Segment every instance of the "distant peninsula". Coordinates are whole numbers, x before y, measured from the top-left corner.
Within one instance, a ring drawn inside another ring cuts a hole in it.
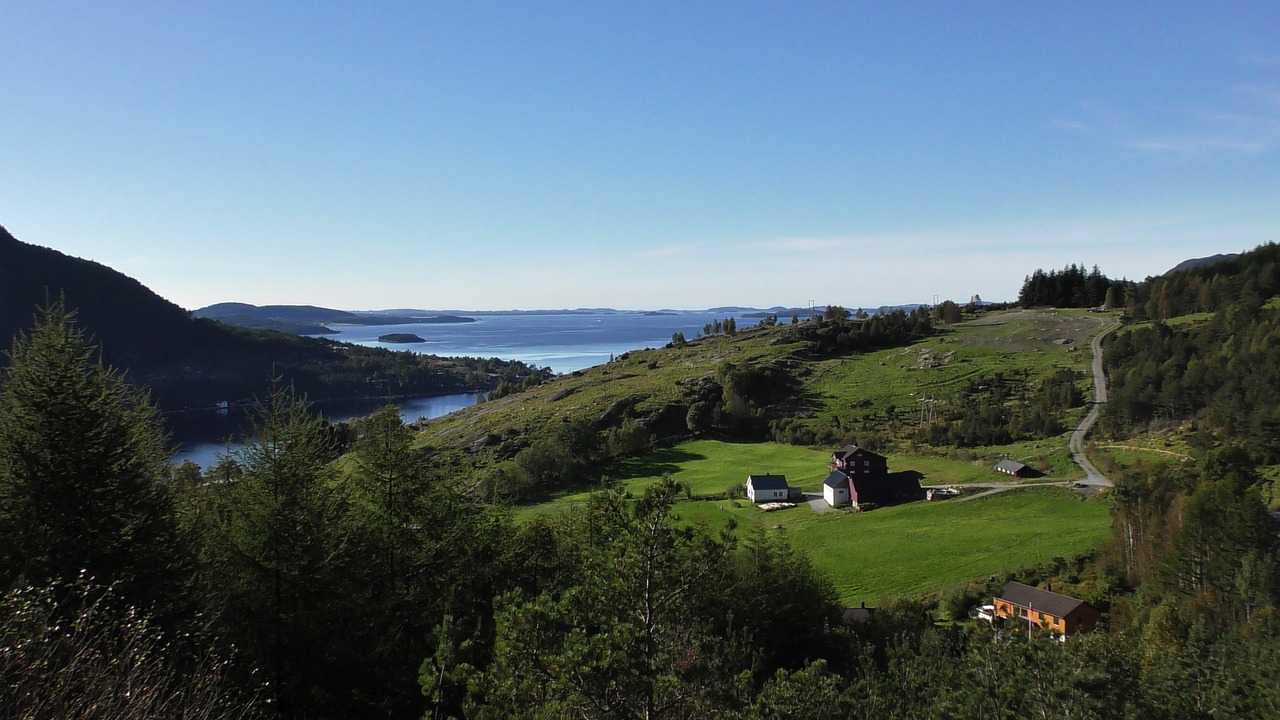
[[[279,305],[257,306],[244,303],[222,303],[198,309],[191,314],[195,317],[212,319],[231,325],[257,329],[272,329],[299,335],[315,335],[336,333],[329,325],[355,325],[362,326],[465,323],[475,322],[474,318],[445,314],[416,315],[411,312],[393,314],[382,312],[352,312],[312,306]]]
[[[410,333],[392,333],[382,335],[378,337],[378,342],[391,343],[402,343],[406,344],[413,343],[423,343],[427,341],[418,335]]]

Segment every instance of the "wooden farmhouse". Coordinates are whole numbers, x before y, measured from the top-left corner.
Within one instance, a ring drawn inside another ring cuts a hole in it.
[[[883,505],[920,499],[925,496],[919,482],[920,475],[913,471],[890,473],[886,457],[851,443],[833,453],[829,474],[823,485],[823,496],[828,505],[835,507],[847,505],[857,508],[868,504]]]
[[[888,474],[887,458],[871,451],[860,447],[855,444],[849,444],[833,453],[830,469],[841,472],[847,475],[881,475]]]
[[[1062,638],[1090,629],[1101,621],[1100,612],[1082,600],[1015,582],[1009,582],[994,600],[994,615],[998,618],[1008,618],[1049,632]]]
[[[746,482],[746,495],[754,503],[780,502],[788,500],[789,494],[789,487],[785,476],[779,475],[750,475]]]
[[[874,475],[847,474],[839,470],[833,470],[823,484],[823,496],[828,505],[835,507],[847,505],[857,508],[870,504],[879,506],[912,501],[923,498],[925,494],[919,482],[920,475],[912,471]]]

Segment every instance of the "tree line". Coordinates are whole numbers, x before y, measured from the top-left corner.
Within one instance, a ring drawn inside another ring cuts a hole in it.
[[[1123,282],[1118,283],[1104,276],[1096,265],[1086,272],[1083,266],[1073,263],[1059,271],[1038,269],[1025,279],[1018,296],[1018,305],[1026,307],[1118,307],[1122,301]]]

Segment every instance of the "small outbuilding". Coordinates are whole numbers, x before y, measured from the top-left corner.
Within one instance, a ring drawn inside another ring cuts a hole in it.
[[[1010,459],[1005,459],[996,463],[993,469],[997,472],[1019,478],[1031,478],[1040,476],[1039,472],[1024,464]]]
[[[786,477],[781,475],[750,475],[746,482],[746,495],[755,504],[773,502],[779,502],[788,500],[790,492]]]

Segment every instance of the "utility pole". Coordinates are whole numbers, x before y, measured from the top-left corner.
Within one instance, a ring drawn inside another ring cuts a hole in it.
[[[935,409],[937,400],[926,395],[923,395],[919,402],[921,406],[920,419],[919,423],[922,427],[927,424],[933,424],[936,419]]]

